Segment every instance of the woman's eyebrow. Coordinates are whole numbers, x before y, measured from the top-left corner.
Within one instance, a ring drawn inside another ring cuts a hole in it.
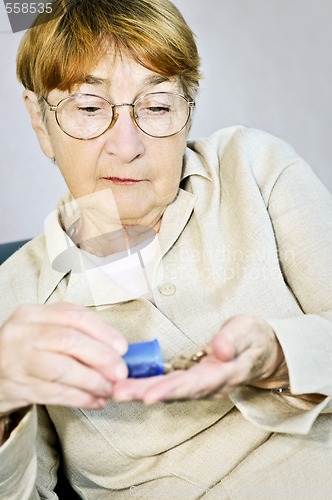
[[[105,79],[94,75],[87,75],[84,79],[84,83],[92,85],[96,84],[101,85],[105,85],[110,83],[109,79]]]
[[[154,75],[152,75],[143,80],[142,85],[145,86],[153,86],[166,82],[168,82],[174,80],[170,77],[162,75],[156,74]]]
[[[173,80],[173,78],[167,76],[155,74],[147,77],[142,81],[142,87],[150,87],[155,86],[159,84]],[[84,80],[85,85],[86,84],[93,85],[109,85],[111,84],[111,80],[106,78],[99,77],[95,75],[87,75]]]

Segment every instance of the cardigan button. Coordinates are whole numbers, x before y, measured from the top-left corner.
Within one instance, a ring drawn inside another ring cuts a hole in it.
[[[171,283],[166,283],[159,287],[159,290],[161,294],[166,296],[173,295],[176,291],[176,286]]]

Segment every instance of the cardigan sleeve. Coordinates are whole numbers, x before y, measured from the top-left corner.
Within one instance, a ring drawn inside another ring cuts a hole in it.
[[[31,500],[40,499],[35,488],[35,484],[37,473],[37,461],[34,444],[36,435],[37,421],[35,407],[27,413],[18,425],[12,432],[9,438],[0,448],[0,461],[1,465],[0,472],[0,497],[9,500],[18,500],[27,499]]]
[[[9,500],[36,500],[41,498],[51,500],[58,499],[57,495],[54,491],[57,481],[57,472],[59,464],[59,459],[56,445],[57,438],[46,409],[40,406],[34,406],[24,417],[13,431],[8,439],[0,448],[0,497]]]
[[[273,394],[269,391],[262,391],[252,388],[240,388],[232,394],[233,401],[246,417],[253,422],[269,430],[283,432],[308,433],[320,412],[332,412],[332,241],[332,196],[306,163],[299,157],[283,169],[271,189],[267,207],[273,227],[281,268],[285,281],[304,313],[299,316],[285,319],[265,318],[272,326],[283,350],[289,371],[291,393],[295,395],[310,393],[318,393],[328,396],[319,404],[306,403],[293,396]]]
[[[296,394],[305,393],[319,393],[332,396],[332,197],[306,164],[299,162],[299,164],[289,166],[278,179],[271,194],[269,205],[269,210],[273,225],[282,269],[285,280],[298,301],[305,315],[286,320],[272,322],[284,352],[289,370],[292,391]]]
[[[57,480],[58,460],[55,441],[56,437],[50,420],[45,409],[38,406],[29,411],[19,423],[5,443],[0,448],[0,498],[8,500],[35,500],[41,498],[52,500],[58,498],[53,490]],[[38,303],[35,284],[39,266],[26,266],[25,255],[21,250],[1,266],[0,279],[0,289],[7,291],[0,297],[0,327],[22,302]]]

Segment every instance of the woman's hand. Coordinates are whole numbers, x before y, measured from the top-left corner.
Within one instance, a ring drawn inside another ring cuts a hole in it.
[[[62,303],[53,305],[21,305],[10,318],[0,329],[0,415],[11,412],[18,408],[35,403],[76,407],[82,407],[90,409],[103,407],[112,392],[113,384],[127,376],[127,367],[120,356],[126,352],[127,344],[122,335],[87,309],[75,305]]]
[[[261,388],[285,387],[289,384],[287,368],[281,348],[272,328],[265,320],[255,316],[239,315],[228,320],[205,348],[208,354],[196,365],[185,371],[181,370],[173,372],[167,375],[145,379],[129,379],[117,382],[114,387],[113,396],[117,401],[141,400],[148,404],[160,401],[206,398],[211,399],[218,399],[230,393],[240,386],[251,385]]]

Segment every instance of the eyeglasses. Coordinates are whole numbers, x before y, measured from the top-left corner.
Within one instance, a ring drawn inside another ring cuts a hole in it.
[[[190,101],[180,94],[169,92],[155,92],[141,96],[133,103],[112,104],[107,99],[93,94],[77,93],[64,98],[56,105],[50,105],[45,98],[49,111],[54,111],[58,125],[64,133],[71,137],[82,140],[88,140],[98,137],[107,131],[117,121],[116,107],[132,106],[132,116],[135,124],[144,133],[152,137],[159,138],[170,137],[180,132],[186,126],[196,102]]]

